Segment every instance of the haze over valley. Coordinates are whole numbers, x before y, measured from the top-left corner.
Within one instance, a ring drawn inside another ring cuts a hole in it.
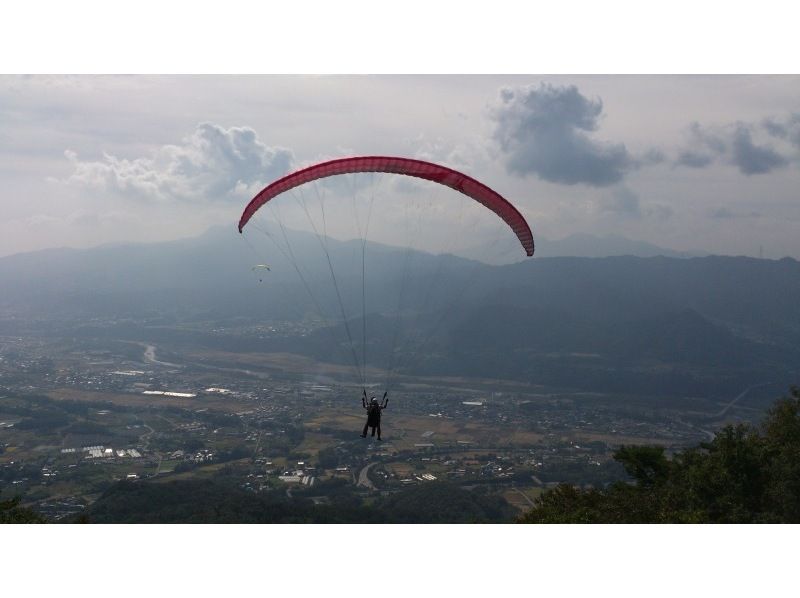
[[[183,505],[196,493],[195,480],[211,480],[211,492],[249,506],[254,521],[286,517],[323,521],[382,516],[346,509],[376,492],[390,502],[409,505],[400,517],[420,517],[417,504],[446,481],[450,492],[466,492],[463,514],[430,513],[428,520],[457,521],[459,517],[506,522],[527,509],[539,492],[560,482],[601,486],[626,476],[611,455],[620,444],[656,444],[674,451],[710,439],[724,423],[760,420],[766,407],[796,379],[800,333],[800,264],[793,259],[767,260],[742,257],[540,257],[503,266],[369,243],[363,265],[360,241],[325,240],[340,296],[313,234],[286,230],[293,256],[277,250],[260,255],[232,228],[217,227],[196,238],[157,244],[121,244],[82,250],[54,249],[0,258],[0,376],[3,480],[6,492],[22,492],[26,503],[49,517],[103,521],[185,520],[188,512],[152,510],[149,486],[130,486],[131,481],[172,481]],[[374,394],[391,393],[382,443],[360,439],[362,386]],[[294,497],[283,516],[264,506],[277,496]],[[362,289],[361,266],[371,273]],[[263,261],[270,271],[252,270]]]

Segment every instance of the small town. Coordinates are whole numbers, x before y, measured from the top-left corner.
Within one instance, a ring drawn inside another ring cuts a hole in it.
[[[564,483],[601,487],[623,475],[611,456],[620,443],[655,443],[674,451],[712,435],[705,421],[690,422],[682,415],[615,405],[615,397],[510,384],[451,384],[416,380],[397,385],[382,422],[383,438],[357,438],[364,417],[357,388],[323,373],[299,378],[273,364],[247,369],[230,367],[222,360],[186,359],[173,349],[164,356],[158,346],[146,343],[116,343],[114,348],[66,348],[60,353],[43,340],[8,336],[0,338],[0,392],[4,406],[38,406],[27,411],[5,407],[0,414],[0,489],[22,493],[27,504],[54,519],[76,516],[114,482],[225,476],[246,492],[261,493],[281,489],[288,497],[304,496],[326,505],[329,489],[346,483],[357,496],[388,495],[411,486],[446,480],[466,488],[482,488],[502,495],[522,512],[542,490]],[[44,422],[59,419],[43,439],[36,423],[39,409]],[[50,405],[61,412],[58,417],[47,413]]]

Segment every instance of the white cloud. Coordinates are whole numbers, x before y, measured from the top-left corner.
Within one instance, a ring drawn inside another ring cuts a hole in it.
[[[479,178],[479,172],[484,169],[489,158],[485,145],[476,138],[463,140],[456,143],[450,142],[440,137],[430,139],[420,135],[414,141],[415,150],[413,158],[439,164],[457,170],[475,178]],[[393,177],[390,183],[392,190],[405,194],[416,193],[425,188],[426,184],[417,179],[410,177]]]
[[[67,179],[67,183],[118,193],[132,198],[162,201],[225,201],[233,198],[240,200],[255,193],[264,183],[289,171],[293,161],[293,153],[285,148],[268,146],[259,140],[255,131],[247,127],[226,128],[210,123],[201,123],[180,145],[164,145],[148,156],[130,159],[105,154],[102,161],[81,161],[75,152],[68,150],[64,154],[73,165],[74,171]]]
[[[539,76],[427,77],[183,77],[163,76],[44,78],[0,77],[0,255],[38,248],[67,245],[80,247],[119,240],[154,241],[193,235],[216,223],[234,226],[248,200],[262,185],[305,163],[355,154],[407,155],[446,164],[484,181],[519,207],[539,237],[554,238],[580,232],[625,235],[680,249],[746,253],[764,243],[768,255],[800,255],[797,225],[800,214],[800,119],[796,77],[661,77],[547,76],[551,89],[558,90],[552,104],[535,110],[524,104],[526,88],[544,103]],[[471,204],[454,191],[439,188],[407,177],[385,176],[380,184],[369,234],[386,242],[406,242],[401,227],[407,211],[429,208],[424,217],[438,231],[464,231],[451,217],[463,208],[471,220]],[[353,176],[318,184],[320,192],[331,198],[328,228],[344,238],[353,213],[352,190],[355,185],[365,213],[370,207],[369,178]],[[764,169],[750,147],[771,149],[790,162],[765,174],[743,175],[733,157],[735,123],[744,123],[750,136],[740,144],[740,164]],[[274,205],[293,227],[309,228],[303,209],[289,196]],[[507,129],[509,146],[504,150],[496,135],[500,124],[490,110],[518,108],[505,116],[533,129]],[[475,234],[493,235],[495,221],[476,203]],[[605,176],[581,173],[569,156],[582,158]],[[619,187],[629,187],[638,197],[638,213],[635,200],[613,197]],[[533,118],[553,114],[554,133]],[[697,121],[705,139],[694,138],[686,124]],[[515,100],[504,102],[497,94],[500,88],[512,89]],[[527,163],[532,148],[553,154]],[[120,213],[118,222],[106,224],[108,211]],[[305,196],[313,208],[317,196],[312,188]],[[516,155],[523,173],[508,168]],[[250,129],[229,129],[231,123],[246,124]],[[668,160],[657,154],[647,150],[661,147]],[[669,169],[683,152],[682,166]],[[345,202],[334,204],[333,196],[344,195]],[[66,161],[63,149],[75,150]],[[578,107],[570,113],[570,96]]]

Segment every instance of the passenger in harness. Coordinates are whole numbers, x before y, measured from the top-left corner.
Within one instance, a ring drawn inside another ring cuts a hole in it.
[[[377,398],[373,396],[368,403],[367,398],[366,390],[363,391],[362,404],[363,408],[367,410],[367,421],[363,429],[361,437],[366,438],[368,427],[372,428],[372,435],[374,438],[377,428],[377,439],[381,442],[381,429],[380,425],[381,413],[388,405],[388,391],[384,392],[382,405],[378,402]]]

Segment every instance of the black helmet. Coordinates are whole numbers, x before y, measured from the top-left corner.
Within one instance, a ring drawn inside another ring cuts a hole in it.
[[[375,404],[379,403],[378,402],[377,398],[373,396],[371,399],[371,403]]]

